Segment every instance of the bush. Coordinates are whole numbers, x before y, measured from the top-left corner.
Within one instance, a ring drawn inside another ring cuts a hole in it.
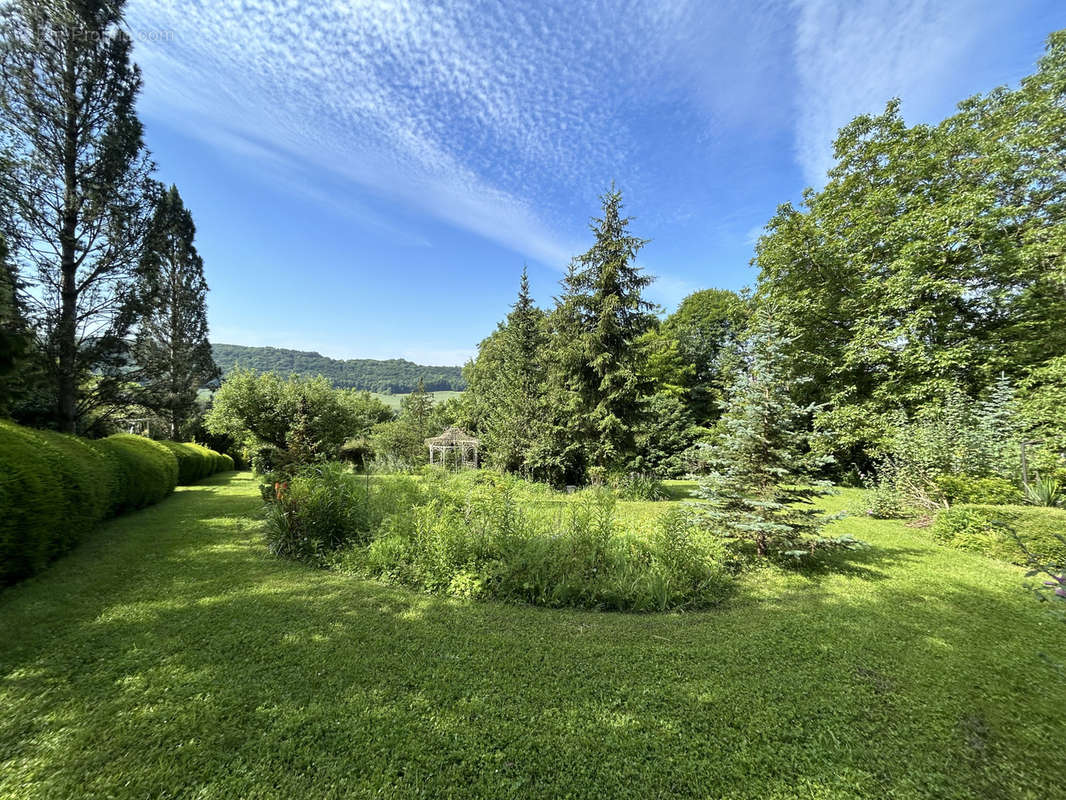
[[[172,491],[178,476],[178,460],[167,446],[138,436],[123,434],[97,441],[21,426],[0,420],[0,508],[5,509],[0,521],[0,586],[11,584],[35,573],[78,543],[85,533],[108,516],[160,500]],[[218,456],[218,463],[231,463]]]
[[[364,482],[338,462],[305,466],[289,482],[277,482],[273,500],[268,504],[266,526],[268,547],[274,554],[321,566],[325,565],[330,555],[342,546],[354,542],[365,543],[369,538],[370,509]]]
[[[217,452],[201,445],[194,443],[160,442],[174,454],[178,462],[178,483],[184,485],[191,484],[218,472],[234,470],[234,463],[232,457]]]
[[[1049,564],[1066,565],[1066,546],[1058,535],[1066,531],[1066,511],[1060,509],[1019,506],[970,505],[962,504],[939,512],[931,529],[934,539],[953,548],[979,553],[1011,563],[1026,565],[1030,559],[1014,537],[1018,537],[1033,557]]]
[[[628,473],[612,476],[609,480],[609,485],[616,493],[619,499],[630,501],[659,501],[667,498],[667,493],[663,486],[662,482],[653,476],[643,473]]]
[[[405,476],[374,478],[368,498],[362,496],[363,479],[334,465],[304,471],[272,502],[269,512],[271,550],[318,564],[335,563],[362,575],[399,583],[432,593],[548,606],[643,611],[710,607],[723,601],[732,583],[722,564],[722,547],[678,515],[666,515],[653,535],[641,538],[624,531],[616,518],[614,493],[605,489],[585,492],[578,498],[563,501],[556,493],[532,489],[526,482],[487,471],[453,474],[427,469],[419,479]]]
[[[116,481],[111,463],[82,439],[22,427],[9,422],[0,422],[0,508],[5,509],[0,519],[0,586],[13,583],[35,573],[76,544],[82,534],[107,515]]]
[[[160,501],[172,492],[178,481],[178,459],[164,444],[133,434],[117,434],[91,443],[94,448],[111,458],[115,464],[118,476],[118,491],[112,498],[112,514],[140,508]]]
[[[949,504],[975,504],[998,505],[1019,504],[1023,495],[1014,483],[1002,477],[978,477],[967,475],[940,475],[934,481]]]

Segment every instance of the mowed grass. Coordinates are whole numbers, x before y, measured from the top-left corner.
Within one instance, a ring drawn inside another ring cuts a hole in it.
[[[1051,662],[1066,662],[1066,627],[1023,590],[1021,570],[931,544],[924,533],[896,523],[858,519],[844,525],[874,546],[847,565],[808,574],[766,569],[743,578],[738,595],[719,611],[679,615],[633,615],[545,610],[435,598],[272,559],[261,544],[257,482],[246,472],[187,487],[157,506],[117,519],[41,576],[0,595],[0,798],[632,797],[821,798],[1040,798],[1057,796],[1066,767],[1066,678]]]
[[[383,402],[395,411],[399,411],[403,400],[408,394],[404,393],[392,394],[373,392],[372,395]],[[442,390],[438,391],[428,392],[432,397],[435,404],[438,404],[447,400],[461,396],[463,392],[459,391]]]

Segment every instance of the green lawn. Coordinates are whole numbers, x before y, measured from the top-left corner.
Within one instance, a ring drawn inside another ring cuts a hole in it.
[[[155,507],[116,520],[42,575],[0,596],[0,797],[98,798],[539,797],[1055,798],[1066,770],[1066,677],[1047,661],[1066,661],[1066,627],[1021,588],[1021,570],[942,547],[899,523],[856,520],[848,528],[874,545],[848,567],[805,575],[768,570],[745,578],[737,597],[722,610],[698,614],[642,616],[535,609],[434,598],[272,559],[260,543],[257,484],[246,472],[185,488]]]

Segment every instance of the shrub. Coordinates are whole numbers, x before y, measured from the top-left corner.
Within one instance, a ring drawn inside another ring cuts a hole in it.
[[[370,513],[367,493],[363,481],[337,462],[305,466],[289,482],[278,482],[274,499],[268,504],[266,526],[268,548],[275,554],[320,566],[324,565],[332,553],[345,544],[368,541]]]
[[[643,473],[629,473],[620,475],[615,475],[610,478],[609,485],[615,492],[619,499],[630,501],[657,501],[666,499],[667,493],[663,486],[662,482],[653,476]]]
[[[877,519],[901,519],[914,515],[915,508],[909,505],[906,499],[893,482],[886,478],[883,473],[869,480],[867,492],[865,494],[865,513]]]
[[[234,462],[230,456],[222,454],[198,444],[194,443],[160,442],[174,454],[178,462],[178,483],[184,485],[190,484],[221,471],[228,471],[234,469]]]
[[[171,493],[178,481],[178,459],[165,445],[135,434],[118,434],[92,442],[92,446],[112,459],[116,466],[119,490],[112,498],[112,514],[140,508],[159,501]]]
[[[333,465],[301,472],[272,504],[268,515],[272,550],[319,564],[333,562],[366,576],[388,580],[432,593],[551,606],[642,611],[710,607],[723,601],[732,583],[722,564],[722,548],[678,516],[663,519],[661,530],[645,539],[623,531],[615,514],[615,496],[607,488],[586,492],[574,501],[543,500],[555,494],[535,491],[523,481],[487,471],[455,475],[428,469],[419,479],[392,475],[372,481],[369,497],[360,496],[363,479]]]
[[[969,475],[945,475],[937,476],[935,482],[947,502],[954,505],[958,503],[996,505],[1018,504],[1022,499],[1022,495],[1017,486],[1011,481],[1001,477],[977,477]]]
[[[159,501],[172,491],[179,476],[179,463],[184,464],[185,474],[233,469],[232,458],[196,445],[155,442],[137,435],[121,434],[95,441],[44,430],[28,428],[0,420],[0,552],[0,587],[34,574],[73,546],[100,521],[111,515]]]
[[[73,546],[102,519],[124,507],[125,476],[111,448],[73,436],[22,427],[9,422],[0,422],[0,505],[6,510],[0,523],[0,585],[9,584],[33,574]],[[139,437],[131,437],[148,443],[148,450],[163,449]],[[139,467],[151,471],[153,462],[150,458]]]
[[[1060,509],[1020,506],[967,505],[963,504],[939,512],[931,529],[934,539],[953,548],[979,553],[1007,562],[1022,565],[1029,563],[1028,550],[1032,557],[1050,564],[1066,564],[1066,546],[1059,536],[1066,528],[1066,511]]]

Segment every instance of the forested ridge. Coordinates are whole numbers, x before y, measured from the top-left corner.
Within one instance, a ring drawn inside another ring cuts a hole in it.
[[[336,388],[347,388],[387,393],[405,393],[413,391],[421,378],[427,391],[463,390],[466,384],[459,366],[423,366],[404,359],[375,360],[371,359],[336,359],[313,352],[270,347],[252,347],[230,344],[212,343],[213,358],[226,376],[238,365],[257,372],[276,372],[280,374],[310,377],[321,375],[329,379]]]

